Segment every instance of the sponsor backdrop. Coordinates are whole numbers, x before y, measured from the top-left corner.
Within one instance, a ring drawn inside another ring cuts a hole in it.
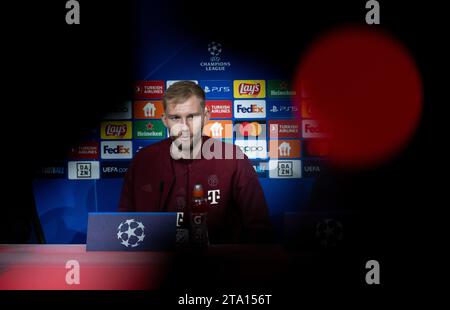
[[[274,225],[280,231],[283,213],[301,210],[307,203],[315,179],[324,169],[323,159],[327,154],[327,147],[321,140],[323,133],[314,116],[311,100],[305,93],[297,93],[291,86],[290,77],[282,76],[267,65],[243,58],[235,48],[232,52],[224,42],[207,39],[190,42],[185,38],[155,35],[143,20],[140,35],[141,46],[136,53],[138,67],[133,97],[118,106],[111,106],[97,128],[90,128],[88,137],[69,151],[66,159],[52,162],[38,170],[34,184],[34,190],[38,211],[48,243],[83,243],[86,239],[87,213],[93,211],[116,211],[124,175],[131,160],[140,149],[166,138],[169,134],[160,119],[162,112],[162,98],[168,86],[179,80],[193,80],[205,90],[207,100],[206,104],[211,112],[211,120],[205,127],[204,134],[238,145],[251,160],[264,190]]]

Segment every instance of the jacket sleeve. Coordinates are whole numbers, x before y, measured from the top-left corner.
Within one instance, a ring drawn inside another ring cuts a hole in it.
[[[119,202],[119,206],[118,211],[121,212],[133,212],[135,211],[134,194],[134,161],[132,161],[129,166],[126,174],[124,178],[123,183],[121,195]]]
[[[257,175],[248,158],[244,155],[244,159],[237,159],[235,174],[235,179],[233,183],[233,197],[240,214],[242,225],[242,242],[253,243],[270,243],[274,241],[273,229],[269,218],[268,209],[264,194]]]

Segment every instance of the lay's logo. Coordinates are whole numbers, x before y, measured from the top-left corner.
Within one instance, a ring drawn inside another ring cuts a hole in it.
[[[248,95],[255,96],[259,95],[261,87],[261,86],[259,83],[255,84],[249,84],[243,83],[239,85],[239,94],[242,95]]]
[[[265,98],[265,80],[235,80],[234,83],[234,97],[237,98]]]
[[[127,126],[125,125],[116,125],[108,124],[105,129],[106,135],[107,136],[112,136],[121,137],[125,135],[127,131]]]
[[[131,128],[131,123],[130,121],[127,121],[123,122],[102,122],[101,127],[101,138],[104,139],[131,139],[132,135]]]

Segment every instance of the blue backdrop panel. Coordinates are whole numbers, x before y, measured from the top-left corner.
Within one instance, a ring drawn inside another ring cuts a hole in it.
[[[72,181],[59,179],[53,180],[35,180],[33,184],[35,201],[45,236],[48,243],[84,243],[86,239],[87,217],[88,212],[93,212],[97,210],[97,202],[96,181]]]

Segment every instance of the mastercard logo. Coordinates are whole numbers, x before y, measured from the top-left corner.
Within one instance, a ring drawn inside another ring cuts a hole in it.
[[[239,131],[241,135],[245,137],[252,136],[259,136],[262,132],[262,125],[257,122],[244,122],[240,124],[239,125]]]

